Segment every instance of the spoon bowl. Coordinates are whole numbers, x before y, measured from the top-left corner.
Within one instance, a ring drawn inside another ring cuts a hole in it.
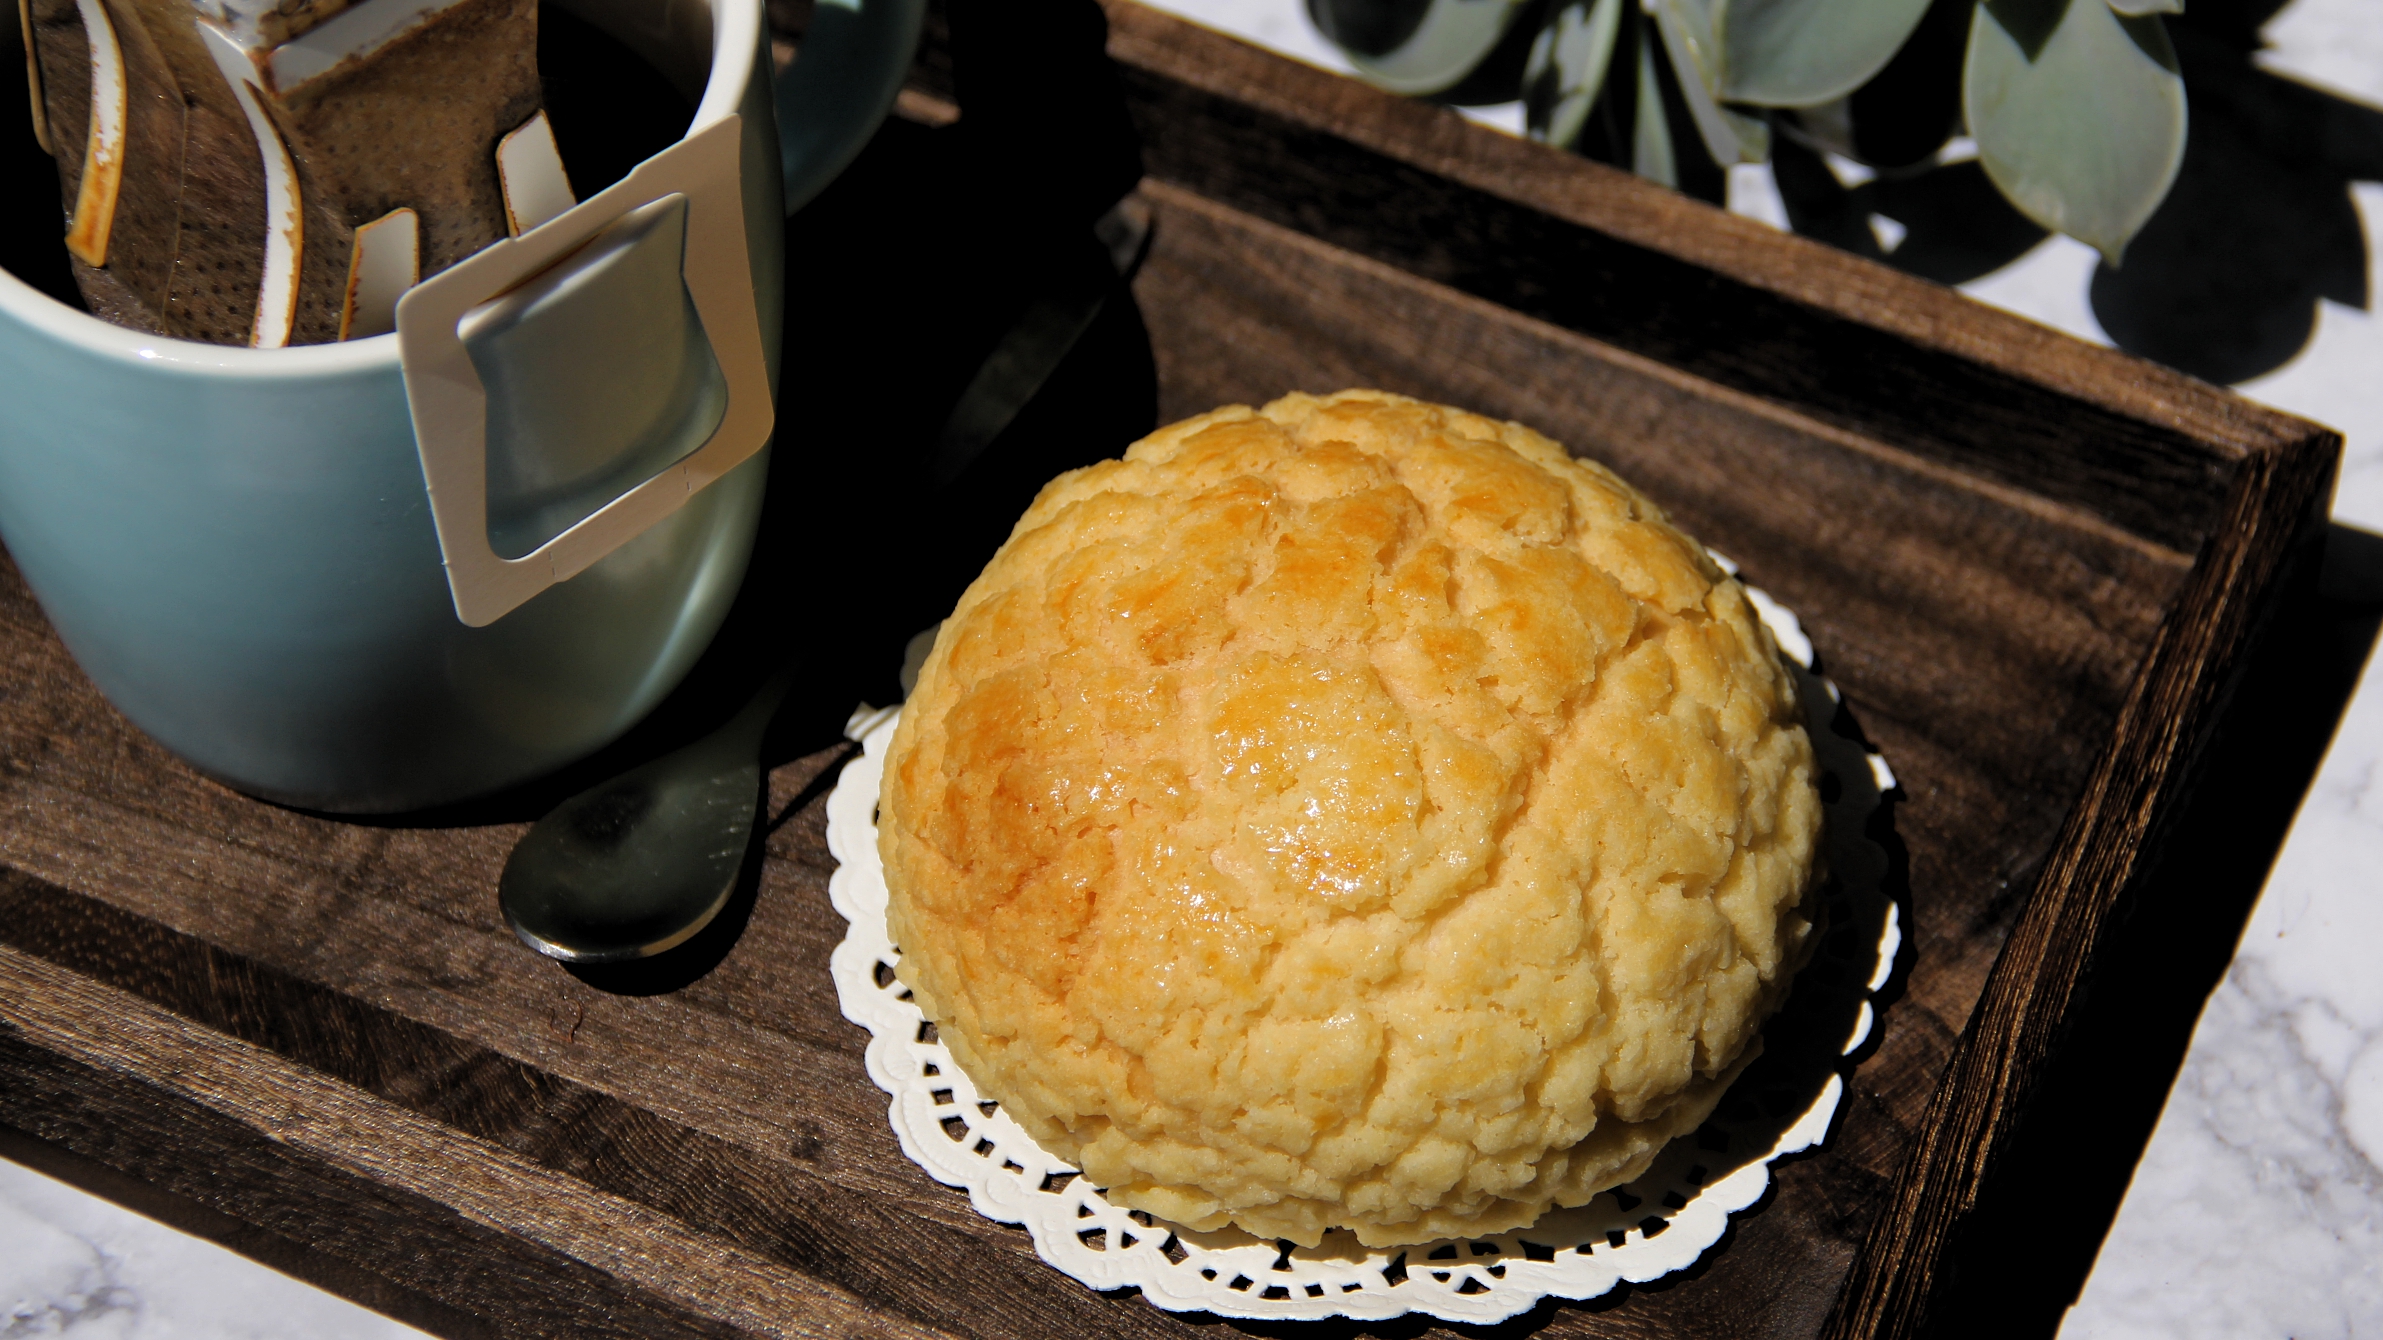
[[[615,963],[658,955],[684,942],[712,921],[729,901],[756,829],[762,799],[760,742],[792,679],[791,668],[774,676],[732,720],[701,739],[569,798],[540,820],[513,850],[499,880],[499,903],[508,924],[523,942],[548,957],[575,963]]]

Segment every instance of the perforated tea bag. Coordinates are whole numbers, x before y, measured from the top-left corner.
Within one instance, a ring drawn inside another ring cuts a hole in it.
[[[539,102],[536,0],[25,0],[36,77],[35,128],[59,165],[67,244],[84,297],[94,312],[118,324],[191,339],[266,347],[359,338],[392,329],[396,299],[415,282],[569,207],[573,199]]]

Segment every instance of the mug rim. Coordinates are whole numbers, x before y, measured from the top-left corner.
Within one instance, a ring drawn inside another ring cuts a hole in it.
[[[267,349],[196,341],[122,327],[71,307],[0,267],[0,312],[49,338],[86,352],[126,362],[254,379],[305,377],[388,370],[399,365],[400,346],[395,331],[355,340]],[[697,0],[710,10],[713,53],[704,93],[681,140],[739,110],[761,41],[760,0]]]

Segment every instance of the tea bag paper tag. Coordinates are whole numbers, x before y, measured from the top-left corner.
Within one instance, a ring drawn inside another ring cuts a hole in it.
[[[513,239],[500,241],[410,289],[397,305],[397,327],[402,371],[433,516],[457,615],[468,627],[491,624],[548,587],[574,576],[676,511],[696,492],[757,453],[774,429],[774,405],[747,253],[740,174],[741,117],[729,112],[646,161],[615,185]],[[695,450],[521,557],[508,559],[494,552],[488,532],[487,393],[458,328],[468,311],[559,265],[575,264],[587,243],[630,211],[676,193],[688,201],[683,278],[727,385],[727,405],[716,431]]]

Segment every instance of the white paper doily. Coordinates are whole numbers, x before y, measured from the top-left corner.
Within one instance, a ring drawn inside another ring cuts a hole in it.
[[[1873,1031],[1872,997],[1890,978],[1901,942],[1898,908],[1882,888],[1888,860],[1864,829],[1895,780],[1882,759],[1833,727],[1838,690],[1810,670],[1812,648],[1793,615],[1750,587],[1756,609],[1794,662],[1824,780],[1832,874],[1821,903],[1821,942],[1784,1008],[1765,1028],[1765,1052],[1734,1084],[1707,1125],[1667,1146],[1643,1176],[1576,1209],[1552,1211],[1529,1228],[1476,1239],[1375,1250],[1336,1230],[1316,1250],[1258,1239],[1237,1230],[1197,1233],[1112,1204],[973,1088],[891,969],[899,955],[886,936],[886,900],[874,822],[882,762],[899,709],[857,711],[847,732],[864,745],[828,799],[828,845],[840,864],[829,886],[834,907],[851,925],[830,961],[844,1016],[870,1030],[866,1067],[891,1098],[889,1117],[906,1154],[936,1180],[966,1190],[976,1211],[1002,1223],[1024,1225],[1043,1260],[1097,1291],[1133,1287],[1159,1308],[1244,1318],[1376,1320],[1417,1312],[1466,1324],[1503,1321],[1547,1298],[1595,1299],[1623,1282],[1646,1283],[1692,1265],[1768,1187],[1770,1162],[1823,1141],[1843,1095],[1842,1073]]]

